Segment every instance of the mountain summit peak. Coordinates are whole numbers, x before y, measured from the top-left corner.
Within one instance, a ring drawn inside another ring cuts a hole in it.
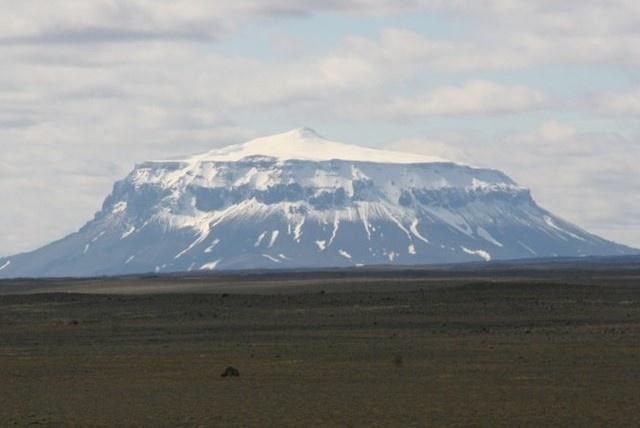
[[[298,128],[288,132],[288,133],[293,134],[301,138],[306,139],[324,139],[316,130],[310,127],[306,126],[303,127],[299,128]]]
[[[189,162],[231,162],[240,160],[244,158],[259,156],[274,158],[281,161],[290,160],[305,160],[316,161],[343,160],[382,163],[407,164],[452,162],[441,158],[419,154],[385,150],[369,147],[342,143],[329,140],[310,127],[302,127],[278,134],[254,139],[244,143],[212,150],[185,160]]]

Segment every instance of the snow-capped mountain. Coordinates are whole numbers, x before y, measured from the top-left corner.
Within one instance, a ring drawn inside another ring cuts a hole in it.
[[[425,264],[537,257],[630,254],[636,250],[594,236],[537,206],[528,191],[497,170],[475,168],[433,157],[378,150],[328,141],[310,129],[304,128],[183,159],[147,162],[139,165],[122,181],[117,182],[96,217],[74,234],[35,251],[0,260],[0,277],[33,276],[81,276],[225,269],[328,267],[385,264]]]

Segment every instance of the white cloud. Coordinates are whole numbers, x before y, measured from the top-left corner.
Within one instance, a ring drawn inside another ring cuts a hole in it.
[[[359,104],[350,110],[344,111],[348,115],[353,115],[357,117],[377,117],[389,119],[400,118],[416,118],[429,116],[448,115],[490,114],[509,113],[526,111],[543,107],[545,102],[545,95],[539,91],[520,85],[503,85],[488,81],[472,80],[457,86],[440,86],[410,97],[390,97],[385,100],[380,100],[375,104]]]
[[[635,88],[628,91],[620,93],[608,93],[601,96],[597,106],[597,110],[605,114],[608,114],[622,116],[640,116],[640,88]]]
[[[360,36],[348,38],[343,55],[364,57],[373,63],[389,67],[396,72],[408,68],[412,70],[434,70],[459,72],[490,70],[510,70],[549,65],[596,65],[600,64],[635,65],[640,64],[640,31],[620,34],[567,34],[549,33],[544,28],[531,27],[524,23],[520,29],[489,25],[473,36],[460,39],[429,39],[413,31],[400,28],[387,28],[381,31],[378,39],[374,40]]]
[[[69,43],[124,42],[139,40],[212,40],[228,34],[249,21],[259,18],[286,18],[306,16],[322,12],[354,13],[372,15],[396,14],[410,10],[432,9],[439,1],[415,1],[400,3],[389,0],[339,0],[322,1],[310,0],[294,2],[287,0],[239,0],[224,2],[212,2],[208,0],[186,0],[168,1],[146,0],[93,0],[80,3],[74,0],[55,0],[44,2],[37,0],[24,0],[3,6],[3,13],[0,17],[0,43]]]

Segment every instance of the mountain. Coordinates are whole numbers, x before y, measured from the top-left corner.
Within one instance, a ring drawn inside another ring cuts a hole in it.
[[[497,170],[477,168],[433,157],[378,150],[328,141],[308,127],[183,159],[146,162],[136,166],[126,178],[117,182],[96,217],[75,233],[35,251],[0,260],[0,277],[85,276],[223,269],[326,267],[383,264],[424,264],[541,257],[633,254],[633,249],[599,238],[557,217],[537,205],[528,191]]]

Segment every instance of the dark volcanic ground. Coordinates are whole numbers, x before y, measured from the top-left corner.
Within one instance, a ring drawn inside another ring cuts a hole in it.
[[[333,273],[175,278],[125,278],[106,280],[0,282],[0,292],[49,291],[45,294],[0,295],[0,426],[489,426],[640,426],[640,274],[635,270],[541,270],[525,272],[407,273],[374,272],[346,275]],[[240,377],[220,377],[227,365],[238,368]],[[114,294],[66,294],[58,291],[95,291]]]

